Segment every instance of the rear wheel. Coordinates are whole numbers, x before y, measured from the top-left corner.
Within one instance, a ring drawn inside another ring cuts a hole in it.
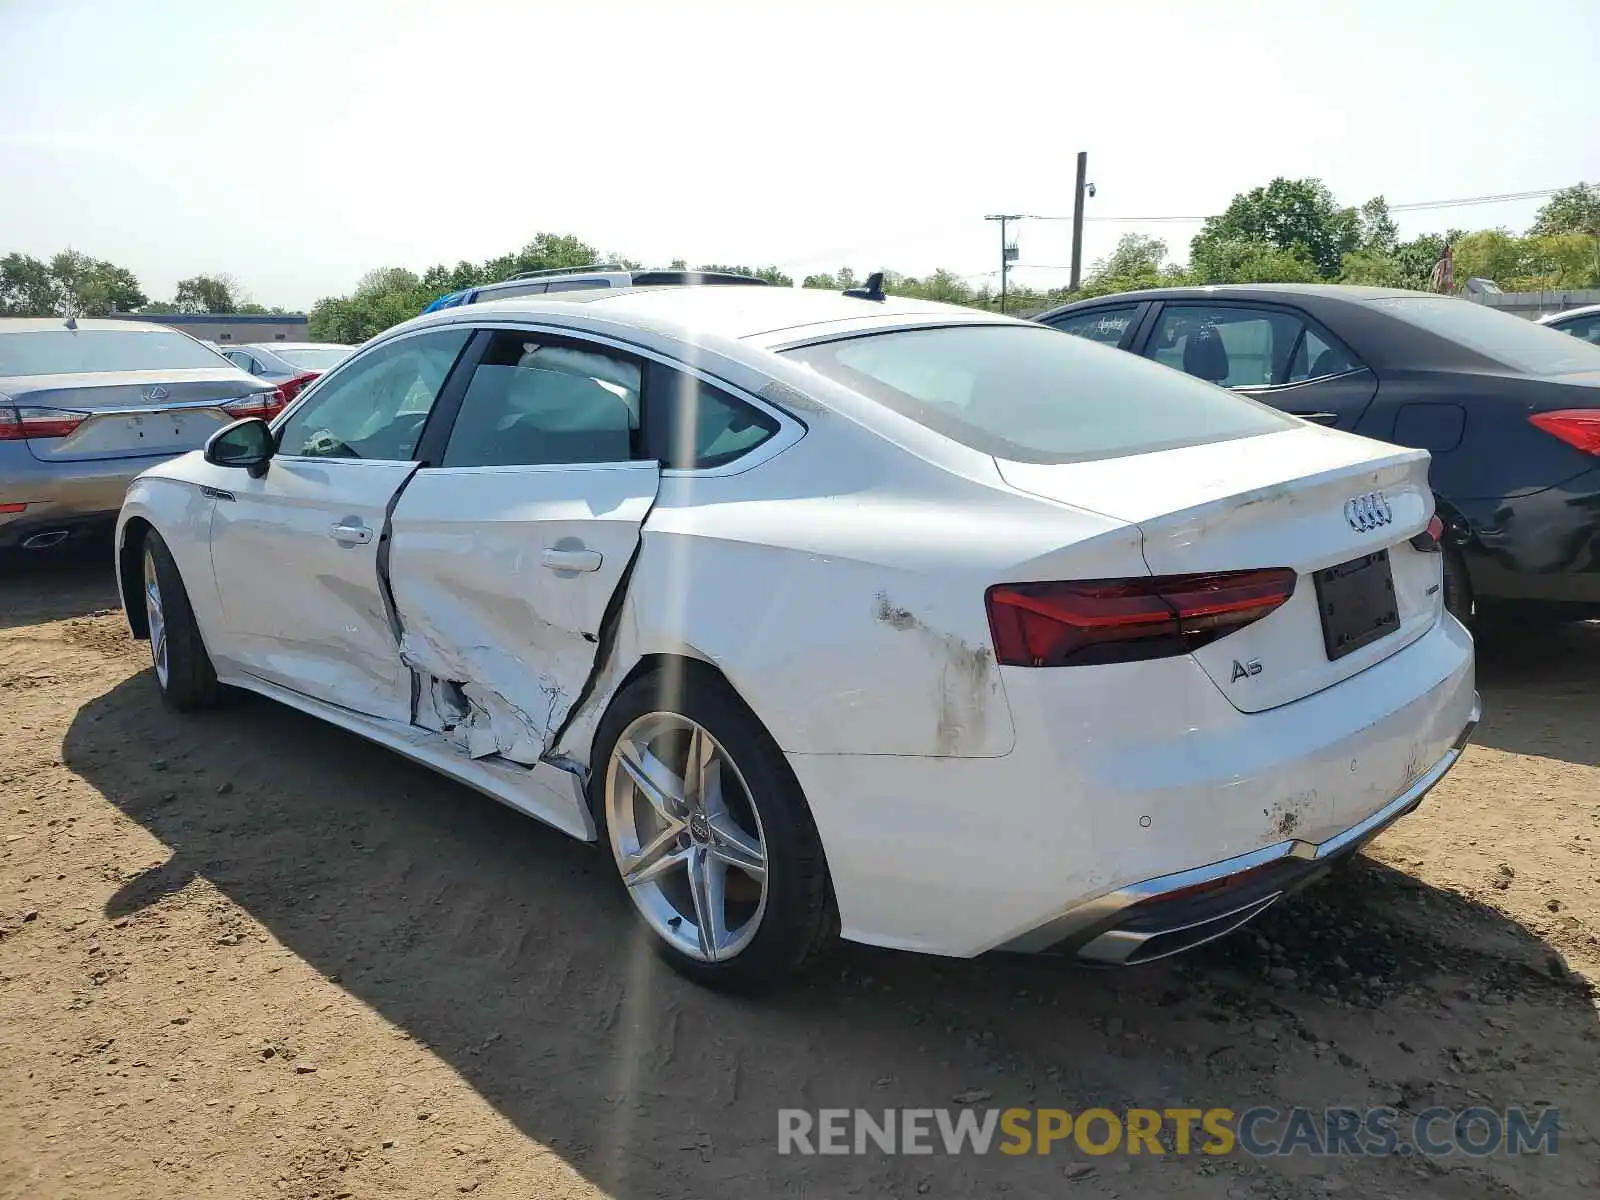
[[[659,954],[676,970],[699,983],[728,990],[753,991],[775,987],[820,958],[837,938],[838,921],[818,833],[798,786],[771,737],[723,684],[691,668],[682,672],[652,672],[620,692],[598,732],[594,785],[605,834],[623,883]]]
[[[164,701],[175,710],[186,711],[213,706],[217,702],[220,690],[215,672],[203,642],[176,563],[160,535],[151,529],[146,535],[143,548],[142,588],[155,678]]]
[[[1464,625],[1470,628],[1473,622],[1475,605],[1471,584],[1464,563],[1456,549],[1447,545],[1442,550],[1443,592],[1444,606],[1448,612]]]

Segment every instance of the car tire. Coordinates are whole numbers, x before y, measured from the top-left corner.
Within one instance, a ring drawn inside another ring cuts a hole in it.
[[[177,711],[186,712],[215,706],[220,697],[220,688],[212,662],[203,642],[179,569],[165,541],[152,529],[144,536],[141,578],[155,678],[165,704]]]
[[[1465,565],[1457,551],[1453,547],[1447,546],[1442,550],[1443,600],[1445,609],[1462,624],[1470,629],[1474,623],[1475,605],[1474,596]]]
[[[633,681],[615,697],[597,732],[590,789],[600,835],[656,951],[674,970],[697,983],[719,990],[750,993],[775,989],[817,963],[838,942],[839,920],[819,834],[796,779],[771,735],[729,688],[709,671],[686,664],[682,669],[654,670]],[[690,754],[702,764],[697,784]],[[759,878],[742,864],[756,865],[759,855]]]

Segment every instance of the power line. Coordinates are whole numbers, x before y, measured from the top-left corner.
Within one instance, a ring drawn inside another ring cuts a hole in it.
[[[1448,199],[1401,203],[1388,205],[1389,211],[1419,211],[1521,201],[1549,197],[1562,189],[1550,188]],[[1160,215],[1156,216],[1085,216],[1086,221],[1125,223],[1193,223],[1208,220],[1209,216],[1183,215]],[[1022,214],[1022,219],[1050,221],[1073,221],[1072,215]]]

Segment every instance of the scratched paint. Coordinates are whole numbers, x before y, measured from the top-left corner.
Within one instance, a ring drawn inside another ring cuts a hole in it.
[[[918,634],[941,662],[933,738],[934,752],[939,755],[957,755],[966,739],[982,739],[988,722],[988,707],[994,692],[992,652],[986,647],[973,647],[955,635],[931,629],[912,612],[892,602],[885,592],[876,595],[875,619],[898,632]]]

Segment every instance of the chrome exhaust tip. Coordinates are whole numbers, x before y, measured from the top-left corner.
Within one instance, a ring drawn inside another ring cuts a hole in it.
[[[21,542],[21,547],[25,549],[46,549],[57,545],[68,538],[70,531],[63,529],[45,531],[30,536]]]

